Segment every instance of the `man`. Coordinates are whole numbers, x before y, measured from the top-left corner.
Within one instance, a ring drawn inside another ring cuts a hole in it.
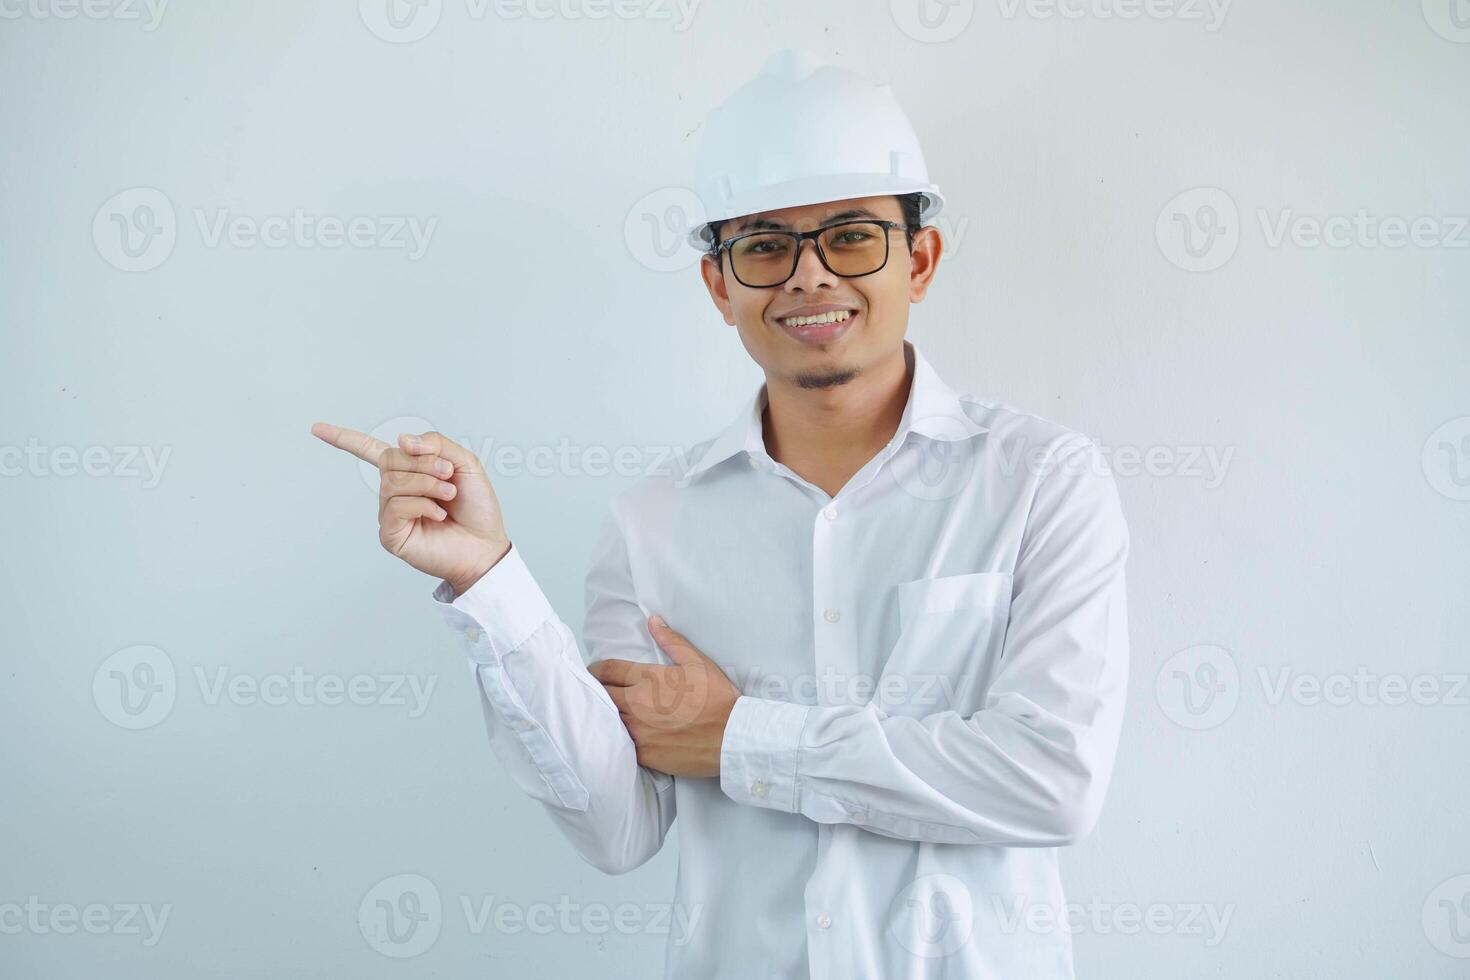
[[[923,226],[942,202],[891,93],[800,53],[783,52],[711,117],[700,153],[700,188],[710,211],[690,234],[709,249],[700,270],[714,304],[766,376],[752,400],[683,473],[646,477],[615,498],[586,582],[585,665],[572,630],[555,614],[506,532],[492,486],[474,455],[435,432],[402,436],[396,448],[323,422],[313,432],[381,468],[380,540],[389,551],[442,581],[433,594],[469,645],[492,747],[518,785],[538,800],[583,857],[609,874],[634,869],[658,852],[677,813],[682,823],[676,906],[693,931],[668,945],[667,976],[753,978],[1072,977],[1072,959],[1057,854],[1094,825],[1111,773],[1126,685],[1125,522],[1097,446],[1084,436],[1001,404],[954,393],[905,337],[909,304],[923,300],[943,252],[938,230]]]

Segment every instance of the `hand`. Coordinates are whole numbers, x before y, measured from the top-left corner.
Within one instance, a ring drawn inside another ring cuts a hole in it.
[[[720,772],[720,755],[726,723],[741,692],[714,663],[656,615],[649,620],[650,630],[657,644],[675,662],[670,666],[611,659],[595,662],[588,670],[600,681],[619,710],[625,726],[636,746],[638,764],[675,776],[716,777]]]
[[[510,547],[497,497],[489,480],[473,453],[436,432],[400,435],[397,448],[364,433],[322,422],[312,425],[312,433],[324,441],[378,467],[380,474],[379,539],[384,548],[420,571],[447,580],[459,595],[464,593],[507,553]]]

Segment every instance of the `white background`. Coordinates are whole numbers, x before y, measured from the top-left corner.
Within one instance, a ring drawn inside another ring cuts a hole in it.
[[[1080,977],[1470,977],[1470,692],[1460,687],[1470,649],[1470,316],[1470,191],[1470,7],[1434,0],[1116,4],[1113,0],[933,4],[769,3],[623,6],[431,4],[395,33],[383,0],[177,4],[164,9],[7,0],[0,4],[0,456],[5,522],[0,719],[0,974],[10,977],[476,976],[645,978],[660,971],[664,935],[583,928],[581,909],[668,901],[677,846],[623,879],[584,867],[491,757],[461,647],[429,600],[432,582],[388,557],[375,541],[375,501],[352,463],[307,434],[317,418],[368,429],[409,416],[490,447],[630,448],[648,460],[722,427],[761,378],[697,281],[692,254],[671,251],[702,117],[778,47],[803,46],[895,85],[950,203],[941,223],[950,249],[909,333],[953,386],[1007,400],[1087,432],[1114,451],[1131,533],[1132,700],[1108,807],[1092,836],[1064,856]],[[496,476],[511,533],[564,619],[579,626],[591,536],[610,496],[631,478],[557,467]],[[276,248],[208,234],[222,214],[247,228],[299,211],[312,218],[434,221],[426,250],[293,239]],[[357,917],[398,874],[423,875],[442,900],[435,939],[411,960],[382,955],[364,938]],[[387,686],[395,673],[436,683],[425,706],[212,696],[219,677],[261,681],[293,673]],[[136,670],[139,644],[176,683],[171,710],[131,730],[111,672]],[[460,904],[573,905],[573,929],[473,928]],[[1421,243],[1396,246],[1339,220],[1337,246],[1313,241],[1305,224],[1359,216],[1421,224]],[[31,897],[50,907],[107,906],[102,935],[19,919]],[[170,908],[157,943],[121,925],[126,904]],[[163,230],[127,256],[117,221]],[[1437,694],[1395,705],[1392,677]],[[1155,451],[1154,464],[1122,471],[1129,447]],[[1229,462],[1215,480],[1195,452]]]

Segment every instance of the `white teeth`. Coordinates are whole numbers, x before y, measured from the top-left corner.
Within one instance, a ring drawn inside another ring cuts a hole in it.
[[[849,318],[849,311],[843,310],[830,312],[814,316],[801,316],[784,318],[781,322],[789,326],[799,326],[840,322],[844,321]]]

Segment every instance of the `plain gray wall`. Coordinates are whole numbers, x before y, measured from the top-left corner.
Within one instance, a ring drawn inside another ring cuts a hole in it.
[[[478,976],[640,978],[658,974],[665,942],[649,909],[670,897],[676,847],[631,876],[610,879],[582,864],[491,757],[462,649],[429,600],[432,582],[389,557],[375,542],[375,501],[354,465],[307,434],[317,418],[370,429],[417,416],[474,444],[570,454],[540,475],[491,461],[511,532],[563,619],[581,626],[583,572],[606,500],[633,477],[582,472],[621,446],[645,465],[720,428],[761,379],[674,242],[702,115],[779,47],[804,46],[894,83],[950,204],[940,223],[950,249],[910,334],[955,387],[1005,399],[1090,433],[1113,452],[1131,529],[1132,697],[1110,801],[1094,834],[1064,857],[1081,977],[1463,978],[1470,969],[1470,797],[1467,587],[1470,583],[1470,192],[1470,11],[1464,2],[1117,0],[759,4],[433,1],[399,28],[385,18],[386,2],[127,5],[120,0],[0,2],[1,493],[4,501],[0,974],[19,977]],[[358,913],[404,874],[423,875],[442,899],[438,938],[412,960],[382,956],[362,936]],[[426,703],[324,704],[287,688],[277,705],[216,683],[273,684],[295,673],[391,696],[395,676],[434,684]],[[297,213],[357,225],[357,246],[267,221]],[[645,926],[626,936],[581,915],[634,902]],[[514,927],[539,904],[568,907],[571,928]],[[149,681],[161,690],[141,716],[117,678]],[[252,242],[251,229],[287,233],[280,248]]]

